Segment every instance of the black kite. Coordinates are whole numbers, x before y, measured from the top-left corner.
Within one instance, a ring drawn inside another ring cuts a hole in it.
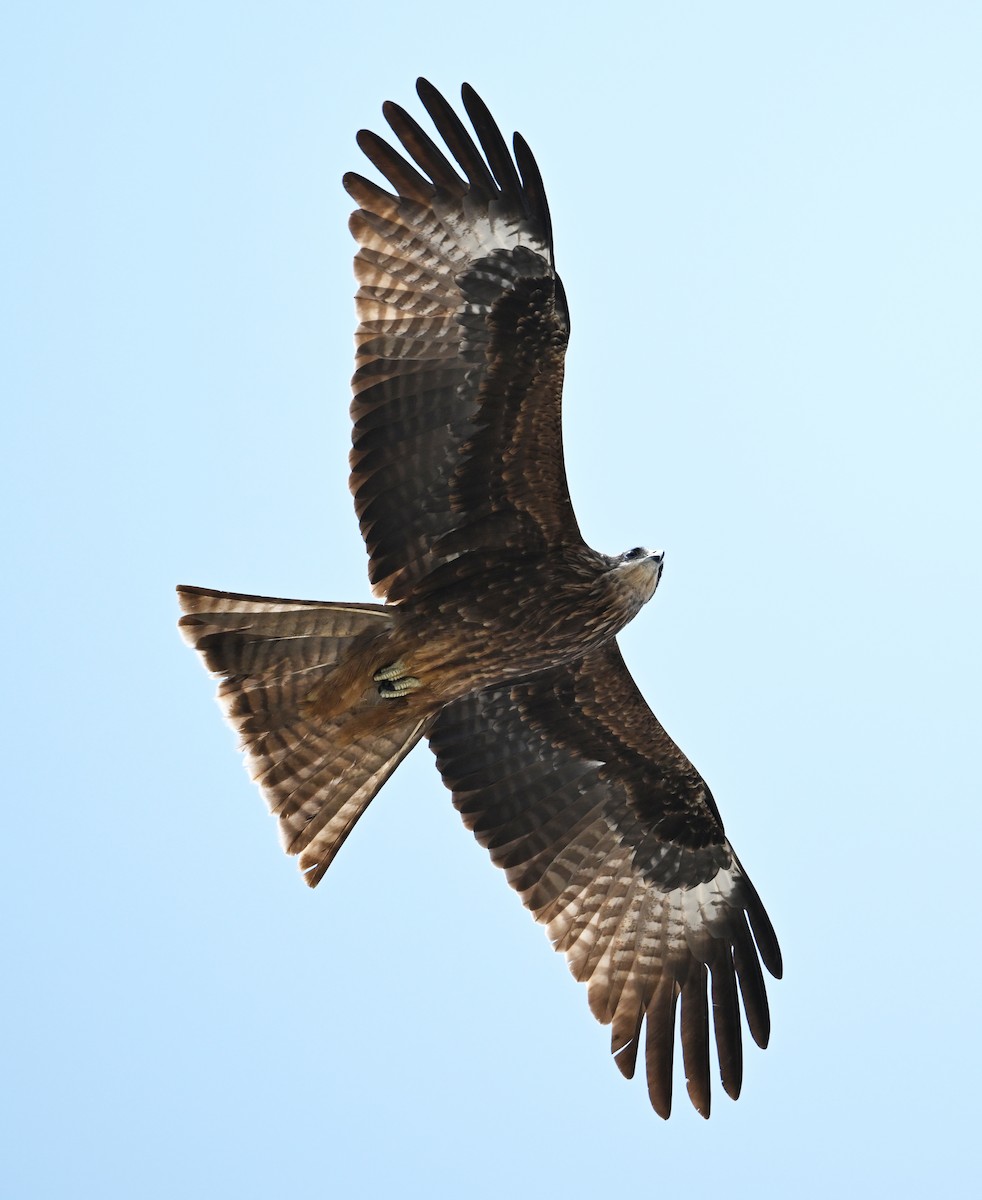
[[[623,662],[614,637],[654,594],[663,556],[640,548],[612,558],[584,545],[568,495],[561,441],[561,389],[569,323],[565,296],[554,266],[550,219],[540,174],[525,141],[516,133],[513,156],[484,104],[467,84],[461,94],[479,146],[439,91],[420,79],[418,93],[456,167],[406,111],[389,102],[383,110],[406,155],[368,131],[359,133],[359,146],[391,185],[391,192],[353,173],[343,183],[360,208],[353,214],[358,319],[350,484],[369,556],[371,582],[384,604],[341,604],[274,599],[181,587],[182,632],[221,680],[219,697],[284,838],[310,886],[318,884],[344,839],[392,771],[422,737],[427,737],[456,807],[587,988],[594,1016],[612,1026],[612,1051],[623,1074],[633,1075],[644,1023],[648,1091],[658,1114],[670,1114],[676,1006],[681,999],[681,1038],[689,1098],[704,1117],[710,1112],[710,994],[723,1087],[735,1099],[743,1079],[739,990],[752,1038],[766,1046],[770,1021],[760,961],[779,977],[781,954],[767,914],[727,840],[709,788],[652,714]]]

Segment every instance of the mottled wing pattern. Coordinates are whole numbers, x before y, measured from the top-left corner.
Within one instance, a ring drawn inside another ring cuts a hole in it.
[[[376,593],[397,604],[422,587],[436,567],[463,554],[581,543],[567,490],[561,439],[561,393],[568,318],[561,284],[554,271],[549,214],[539,172],[525,142],[516,133],[513,156],[482,101],[467,84],[461,95],[478,140],[477,144],[439,91],[420,79],[417,92],[460,171],[406,111],[390,102],[383,111],[406,156],[369,131],[359,133],[359,146],[392,186],[394,194],[351,172],[344,185],[360,207],[350,220],[359,248],[355,260],[358,320],[350,484],[370,558],[370,578]]]
[[[636,687],[614,643],[568,667],[557,668],[533,679],[458,700],[441,713],[428,736],[458,811],[567,959],[575,978],[587,983],[590,1007],[600,1021],[612,1025],[612,1051],[623,1074],[633,1076],[643,1025],[648,1088],[652,1105],[663,1118],[670,1113],[676,1008],[681,1000],[681,1043],[689,1096],[702,1116],[710,1112],[710,995],[722,1084],[735,1099],[743,1082],[739,990],[751,1035],[763,1047],[770,1036],[768,1006],[759,959],[775,977],[781,974],[781,956],[773,929],[755,890],[726,839],[712,796],[701,777],[661,727]]]

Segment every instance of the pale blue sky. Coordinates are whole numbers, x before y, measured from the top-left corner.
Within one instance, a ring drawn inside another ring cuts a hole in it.
[[[5,428],[7,784],[3,842],[5,1101],[0,1193],[12,1197],[592,1197],[630,1191],[742,1197],[915,1196],[963,1189],[977,1176],[979,733],[982,7],[974,3],[433,4],[7,4],[0,20]],[[507,132],[520,127],[543,168],[573,323],[564,419],[572,493],[585,536],[607,552],[647,543],[667,550],[663,586],[622,641],[639,686],[714,789],[729,832],[771,915],[785,951],[786,980],[772,985],[773,1045],[748,1051],[744,1096],[734,1105],[718,1089],[708,1125],[679,1096],[669,1125],[651,1114],[641,1081],[622,1081],[580,987],[458,819],[425,747],[399,768],[314,894],[302,885],[218,715],[211,682],[175,633],[177,581],[275,595],[370,598],[346,477],[353,312],[344,169],[362,169],[353,136],[391,97],[418,112],[412,82],[421,72],[450,94],[473,82]]]

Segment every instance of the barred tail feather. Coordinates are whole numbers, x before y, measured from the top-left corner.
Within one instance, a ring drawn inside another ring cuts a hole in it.
[[[381,653],[393,622],[392,612],[376,604],[341,604],[266,598],[184,586],[177,589],[184,615],[179,626],[186,641],[200,652],[209,671],[221,678],[217,697],[229,722],[238,730],[249,769],[278,821],[285,850],[298,858],[307,885],[316,887],[351,829],[391,773],[426,731],[431,719],[417,710],[411,713],[380,700],[371,680],[371,664]],[[324,705],[323,697],[343,678],[344,705]],[[351,670],[360,659],[365,671]],[[352,689],[352,677],[361,681]]]

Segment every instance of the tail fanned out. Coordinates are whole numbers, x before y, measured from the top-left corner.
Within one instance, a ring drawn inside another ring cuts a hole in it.
[[[310,700],[331,688],[330,677],[340,665],[388,634],[393,616],[382,605],[326,603],[267,598],[179,586],[182,636],[201,654],[209,670],[221,678],[217,697],[229,722],[238,730],[250,772],[277,818],[285,850],[297,856],[306,882],[313,887],[320,881],[348,833],[387,778],[424,733],[429,721],[416,712],[394,722],[391,703],[380,703],[368,674],[363,696],[352,707],[327,715],[313,712]]]

